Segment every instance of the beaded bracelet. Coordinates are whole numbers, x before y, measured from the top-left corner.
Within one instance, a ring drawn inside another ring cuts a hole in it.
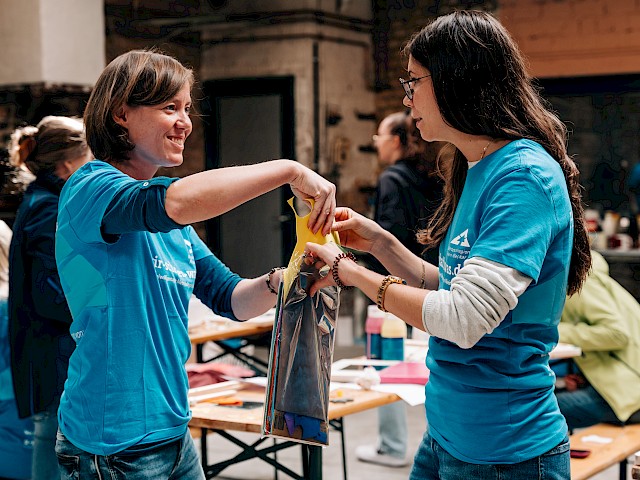
[[[384,302],[386,291],[389,285],[393,283],[401,284],[406,285],[406,281],[401,278],[396,276],[388,275],[383,280],[378,290],[377,295],[377,305],[380,311],[387,312],[384,306]]]
[[[352,286],[348,286],[343,283],[340,279],[338,273],[338,264],[342,258],[348,258],[356,263],[356,258],[354,254],[350,252],[343,252],[336,256],[334,260],[333,265],[331,269],[333,279],[337,286],[343,290],[347,290],[353,288]]]
[[[287,268],[285,267],[274,267],[268,272],[266,280],[265,280],[269,291],[274,294],[277,295],[278,292],[271,286],[271,278],[273,274],[274,273],[278,270],[281,270]]]

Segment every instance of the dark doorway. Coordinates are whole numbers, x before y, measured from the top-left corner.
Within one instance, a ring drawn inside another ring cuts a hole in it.
[[[294,158],[294,126],[293,77],[279,78],[233,79],[204,82],[204,92],[208,100],[203,107],[206,120],[205,135],[206,169],[239,165],[250,165],[277,158]],[[293,249],[295,228],[292,211],[285,201],[292,195],[289,187],[285,186],[252,200],[225,214],[206,223],[207,242],[212,251],[235,272],[245,277],[254,277],[264,273],[274,266],[286,265]]]

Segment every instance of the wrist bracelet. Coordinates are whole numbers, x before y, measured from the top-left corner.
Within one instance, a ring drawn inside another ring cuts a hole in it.
[[[386,291],[389,285],[393,283],[401,284],[406,285],[406,281],[401,278],[396,276],[388,275],[383,280],[378,290],[377,295],[377,305],[380,310],[384,312],[388,312],[384,307],[384,302]]]
[[[343,283],[339,277],[338,272],[338,263],[344,258],[348,258],[356,263],[356,258],[354,254],[350,252],[343,252],[336,256],[334,260],[333,265],[331,269],[333,279],[337,286],[343,290],[347,290],[353,288],[352,286],[348,286]]]
[[[271,278],[273,274],[274,273],[278,270],[281,270],[286,268],[284,267],[274,267],[268,272],[266,280],[266,283],[269,291],[274,294],[277,295],[278,292],[271,286]]]
[[[423,289],[425,286],[426,278],[425,265],[425,261],[423,260],[421,260],[422,271],[421,280],[419,287],[421,289]]]

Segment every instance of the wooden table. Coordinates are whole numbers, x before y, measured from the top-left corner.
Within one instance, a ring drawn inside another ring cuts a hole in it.
[[[637,452],[640,448],[640,424],[622,426],[603,424],[597,424],[574,433],[570,438],[571,449],[582,450],[587,450],[591,453],[585,458],[571,458],[571,480],[587,480],[597,473],[601,472],[615,464],[619,464],[619,480],[627,479],[627,458]],[[594,441],[593,436],[611,439],[610,443],[601,443]]]
[[[201,443],[202,453],[202,462],[206,478],[213,478],[230,465],[255,458],[259,458],[295,479],[306,480],[322,480],[322,447],[285,440],[270,446],[259,448],[269,437],[261,438],[250,445],[233,436],[230,431],[250,432],[260,434],[263,420],[265,392],[264,387],[238,382],[223,382],[215,386],[221,390],[234,392],[232,396],[246,402],[260,402],[262,405],[249,409],[221,406],[207,402],[198,403],[192,406],[193,415],[189,425],[202,429]],[[346,480],[346,455],[344,445],[344,417],[401,400],[396,394],[382,392],[347,389],[343,388],[330,394],[329,412],[328,417],[332,426],[341,433],[343,445],[343,459],[345,478]],[[213,464],[208,464],[206,435],[208,431],[212,431],[242,448],[243,451],[231,459]],[[293,446],[301,446],[303,451],[303,475],[298,474],[267,455]],[[330,400],[341,399],[345,403],[335,403]]]
[[[237,358],[260,375],[265,375],[269,364],[255,356],[249,355],[242,350],[251,343],[251,337],[273,332],[274,317],[266,315],[256,319],[240,322],[220,318],[207,320],[201,324],[189,329],[190,342],[196,347],[196,360],[199,364],[204,362],[203,349],[204,344],[211,341],[224,351],[221,354],[205,361],[213,361],[224,355],[230,354]],[[239,338],[243,340],[239,347],[233,347],[223,341]]]

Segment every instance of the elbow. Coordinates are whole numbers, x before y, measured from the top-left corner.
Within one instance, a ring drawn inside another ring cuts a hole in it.
[[[165,211],[168,217],[175,222],[182,225],[187,225],[194,222],[194,220],[189,218],[188,213],[190,209],[187,207],[186,203],[176,191],[175,184],[167,189],[166,195],[164,201],[164,205]]]
[[[467,350],[473,348],[479,341],[484,335],[478,336],[479,337],[466,335],[456,344],[462,349],[463,349]]]
[[[628,333],[619,330],[615,330],[612,335],[612,343],[616,345],[618,349],[623,349],[629,346],[630,340]]]

